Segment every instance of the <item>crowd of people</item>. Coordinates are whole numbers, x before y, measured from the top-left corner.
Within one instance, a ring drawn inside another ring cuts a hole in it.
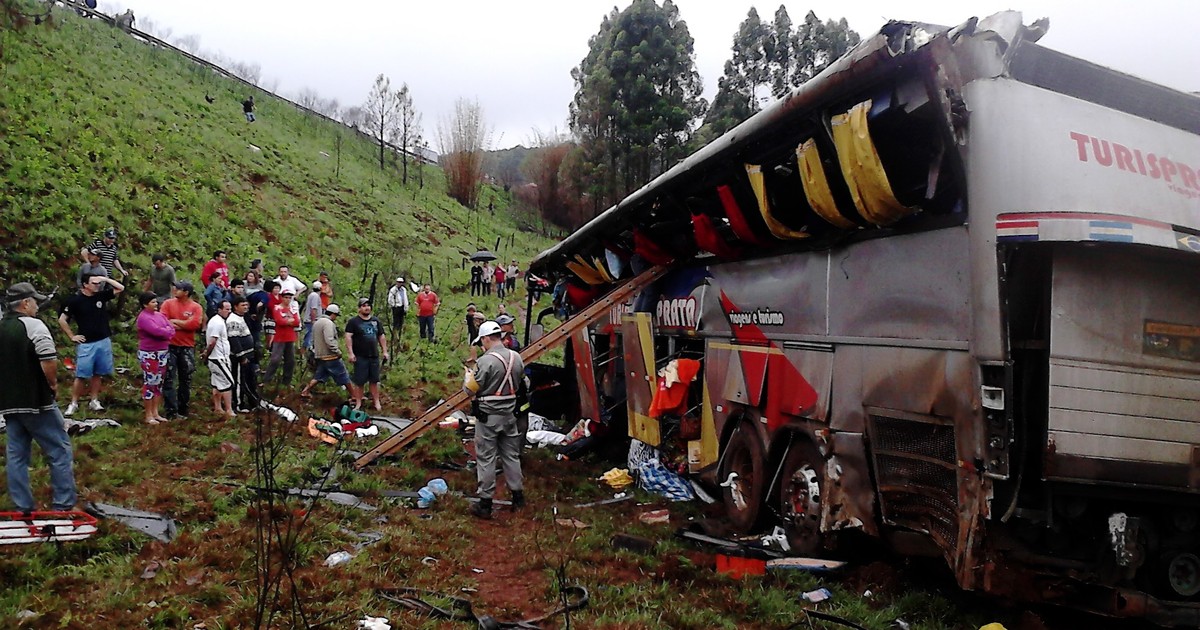
[[[331,380],[345,389],[356,408],[361,407],[369,390],[375,410],[383,407],[380,392],[381,364],[390,360],[385,326],[374,314],[370,298],[358,299],[357,311],[346,324],[344,339],[338,335],[335,322],[342,310],[334,301],[334,285],[326,271],[309,284],[294,276],[287,265],[277,266],[277,275],[269,280],[261,259],[252,260],[243,274],[232,274],[226,252],[218,249],[202,267],[198,286],[179,276],[164,254],[154,254],[137,300],[141,308],[134,322],[138,341],[137,356],[143,375],[141,394],[145,423],[156,424],[190,415],[192,379],[199,363],[208,367],[214,413],[230,418],[258,407],[261,383],[289,387],[294,381],[298,354],[312,362],[313,378],[300,392],[307,397],[316,384]],[[103,411],[103,380],[114,372],[111,320],[117,310],[110,303],[128,289],[113,276],[116,271],[126,283],[130,275],[121,264],[116,231],[110,228],[81,252],[83,261],[76,276],[79,291],[64,300],[58,322],[63,333],[76,344],[75,378],[65,416],[77,414],[86,393],[88,411]],[[434,319],[441,302],[428,284],[415,296],[423,339],[433,340]],[[409,303],[402,276],[387,296],[393,334],[401,334]],[[351,371],[343,363],[342,342],[346,348]]]
[[[501,262],[493,265],[491,261],[474,262],[471,268],[470,284],[471,296],[488,296],[494,294],[501,299],[515,291],[521,272],[516,260],[512,260],[506,268]]]
[[[137,299],[140,308],[133,322],[142,377],[140,394],[144,421],[148,426],[189,417],[193,376],[199,361],[208,367],[213,411],[221,418],[235,418],[260,406],[260,382],[289,388],[295,375],[297,343],[313,365],[312,375],[298,395],[309,398],[316,386],[329,381],[346,390],[355,409],[361,408],[369,392],[374,409],[382,409],[380,386],[383,365],[391,360],[386,326],[374,314],[371,298],[361,298],[339,336],[337,322],[342,312],[327,272],[308,284],[292,275],[287,265],[279,265],[275,278],[267,279],[262,260],[252,260],[243,274],[231,274],[227,253],[218,249],[202,267],[199,287],[180,276],[164,254],[154,254]],[[52,300],[24,281],[7,288],[0,333],[0,416],[7,418],[7,461],[10,495],[19,511],[33,510],[28,473],[31,441],[38,441],[51,465],[52,509],[69,510],[76,502],[70,442],[61,419],[77,414],[86,394],[88,411],[103,411],[104,379],[115,372],[112,319],[119,316],[131,276],[121,262],[116,229],[108,229],[82,250],[76,292],[63,299],[57,322],[64,336],[76,345],[69,402],[61,415],[58,408],[57,351],[50,329],[36,316]],[[495,321],[489,321],[470,304],[465,322],[473,369],[463,386],[478,399],[483,429],[477,433],[481,501],[475,515],[489,517],[495,484],[495,459],[500,459],[516,504],[523,501],[514,415],[516,390],[523,373],[514,319],[501,304]],[[427,283],[414,296],[421,340],[435,341],[435,321],[442,301]],[[410,303],[406,281],[401,275],[387,293],[391,334],[401,335]],[[514,289],[519,272],[515,262],[506,269],[497,267],[488,271],[499,297]],[[491,295],[491,282],[478,288],[478,293]]]

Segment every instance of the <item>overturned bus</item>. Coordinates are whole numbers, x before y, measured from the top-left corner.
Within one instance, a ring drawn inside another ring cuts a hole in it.
[[[962,588],[1174,625],[1200,626],[1200,103],[1199,99],[1037,45],[1046,24],[1023,25],[1019,13],[1003,13],[949,29],[894,21],[810,81],[639,189],[535,260],[531,272],[570,277],[577,307],[649,268],[667,267],[666,275],[596,320],[567,354],[578,370],[579,414],[593,418],[610,402],[626,414],[630,436],[652,445],[685,447],[690,471],[720,490],[730,519],[742,532],[782,523],[796,551],[819,553],[852,531],[878,538],[903,553],[942,556]],[[651,412],[659,370],[679,357],[701,366],[679,417]]]

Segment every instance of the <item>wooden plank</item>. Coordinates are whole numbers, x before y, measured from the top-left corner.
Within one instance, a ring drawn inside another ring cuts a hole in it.
[[[1154,440],[1116,437],[1057,431],[1049,431],[1049,439],[1053,444],[1054,453],[1062,455],[1076,455],[1081,457],[1177,464],[1187,464],[1191,462],[1192,445]]]
[[[615,287],[605,295],[574,315],[561,325],[528,346],[521,353],[522,360],[528,365],[547,351],[568,340],[572,334],[605,316],[615,304],[622,303],[630,296],[659,278],[667,272],[667,266],[656,266]],[[354,467],[360,469],[382,456],[396,452],[411,443],[424,432],[455,411],[465,408],[470,403],[470,396],[462,390],[425,412],[410,425],[377,445],[354,462]]]

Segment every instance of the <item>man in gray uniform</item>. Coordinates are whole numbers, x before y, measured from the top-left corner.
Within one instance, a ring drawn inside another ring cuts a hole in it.
[[[476,517],[490,519],[496,484],[496,459],[498,451],[514,509],[524,506],[523,481],[520,464],[521,437],[515,416],[517,393],[523,379],[524,365],[519,354],[504,347],[500,327],[495,321],[486,321],[480,325],[479,334],[475,341],[482,343],[485,353],[478,359],[474,373],[467,371],[464,380],[464,390],[478,398],[480,413],[476,423],[475,436],[479,501],[472,506],[471,513]]]

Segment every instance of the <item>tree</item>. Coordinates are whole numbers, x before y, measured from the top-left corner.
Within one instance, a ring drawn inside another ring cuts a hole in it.
[[[322,99],[320,95],[315,89],[306,86],[300,89],[295,96],[295,102],[301,106],[308,109],[317,110],[319,104]]]
[[[447,184],[447,193],[468,208],[476,208],[482,182],[484,153],[490,141],[491,131],[484,119],[482,109],[478,102],[461,98],[456,101],[454,113],[442,119],[438,126],[437,135],[442,164]]]
[[[407,186],[408,178],[408,167],[411,155],[414,155],[421,139],[420,129],[421,125],[421,114],[415,109],[411,92],[405,82],[397,94],[397,98],[399,102],[398,145],[400,149],[402,164],[402,182]]]
[[[602,20],[599,32],[589,40],[589,53],[572,72],[577,92],[570,106],[571,128],[583,149],[582,171],[596,204],[615,201],[677,160],[707,104],[701,97],[702,85],[695,66],[692,38],[674,3],[667,0],[660,7],[655,0],[635,0],[623,11],[614,10]]]
[[[572,205],[567,197],[563,179],[562,166],[566,158],[574,148],[569,139],[556,132],[544,133],[535,130],[534,148],[529,151],[520,165],[521,172],[536,188],[535,203],[541,216],[548,221],[564,227],[573,227],[570,214]]]
[[[708,142],[759,111],[764,101],[785,96],[790,90],[813,77],[859,42],[859,35],[850,29],[845,19],[821,22],[811,10],[801,25],[795,29],[785,7],[781,4],[770,25],[763,24],[753,7],[734,36],[730,60],[726,62],[723,76],[718,82],[718,92],[698,137]],[[761,93],[763,85],[769,88],[769,94]]]
[[[379,74],[366,101],[363,106],[363,121],[366,131],[379,141],[379,163],[381,171],[385,169],[386,144],[395,134],[399,126],[400,104],[397,92],[392,90],[389,79],[382,74]]]

